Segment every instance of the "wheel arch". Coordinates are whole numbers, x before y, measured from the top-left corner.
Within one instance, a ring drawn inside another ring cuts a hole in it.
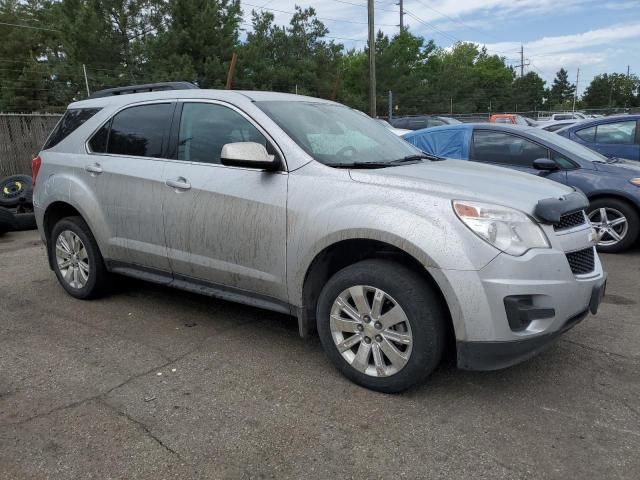
[[[352,238],[337,241],[328,245],[316,254],[306,270],[302,287],[301,307],[298,308],[298,318],[300,334],[304,337],[314,332],[316,327],[316,315],[317,299],[321,290],[330,277],[345,267],[366,259],[379,258],[387,258],[399,263],[416,272],[432,286],[441,303],[447,315],[447,340],[455,344],[455,334],[449,306],[440,287],[434,279],[425,268],[424,263],[406,250],[385,241],[367,238]]]

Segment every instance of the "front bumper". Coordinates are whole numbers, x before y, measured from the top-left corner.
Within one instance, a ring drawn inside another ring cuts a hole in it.
[[[583,275],[576,275],[572,272],[565,252],[583,249],[585,245],[580,243],[582,238],[587,239],[586,231],[582,230],[572,237],[578,242],[571,242],[569,237],[552,237],[552,248],[531,250],[520,257],[501,254],[494,258],[487,266],[477,271],[429,268],[428,270],[440,287],[448,305],[454,327],[458,351],[458,363],[461,368],[489,370],[510,366],[533,356],[561,334],[576,324],[591,311],[595,313],[606,284],[606,277],[599,259],[595,254],[593,271]],[[515,315],[518,320],[514,321],[514,304],[516,309]]]
[[[533,357],[553,343],[561,335],[582,321],[590,312],[595,314],[604,295],[606,287],[606,273],[601,280],[593,287],[592,293],[589,303],[589,308],[568,319],[561,328],[555,331],[527,338],[511,341],[481,341],[477,342],[471,341],[457,341],[457,363],[459,368],[471,370],[495,370],[509,367]]]

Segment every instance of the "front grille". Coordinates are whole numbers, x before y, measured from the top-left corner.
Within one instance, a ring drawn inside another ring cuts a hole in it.
[[[589,248],[575,252],[567,253],[566,256],[572,272],[576,275],[586,274],[592,272],[595,267],[595,260],[594,247],[589,247]]]
[[[572,213],[561,216],[560,222],[554,225],[554,230],[559,231],[569,229],[586,223],[585,216],[584,212],[582,210],[577,212]]]

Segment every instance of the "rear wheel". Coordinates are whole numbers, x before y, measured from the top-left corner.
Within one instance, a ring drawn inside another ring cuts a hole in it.
[[[441,359],[445,341],[445,317],[439,298],[425,279],[410,269],[390,261],[377,259],[359,262],[338,272],[327,282],[319,297],[317,311],[317,328],[324,348],[332,362],[343,374],[356,383],[371,389],[388,393],[400,392],[422,382],[436,367]]]
[[[71,296],[82,299],[92,298],[100,294],[107,280],[108,273],[105,268],[103,259],[93,236],[86,222],[80,217],[68,217],[61,220],[54,226],[48,243],[55,273],[62,286]]]
[[[589,219],[599,235],[599,240],[597,245],[598,251],[606,253],[616,253],[625,250],[633,245],[637,241],[640,230],[640,218],[637,212],[632,206],[625,202],[614,198],[603,198],[595,200],[591,203],[588,214]]]

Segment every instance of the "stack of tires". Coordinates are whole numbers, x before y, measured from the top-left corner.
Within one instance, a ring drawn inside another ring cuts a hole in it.
[[[24,175],[13,175],[0,180],[0,234],[11,231],[20,230],[31,230],[36,228],[35,218],[33,212],[33,199],[32,181],[31,177]]]

